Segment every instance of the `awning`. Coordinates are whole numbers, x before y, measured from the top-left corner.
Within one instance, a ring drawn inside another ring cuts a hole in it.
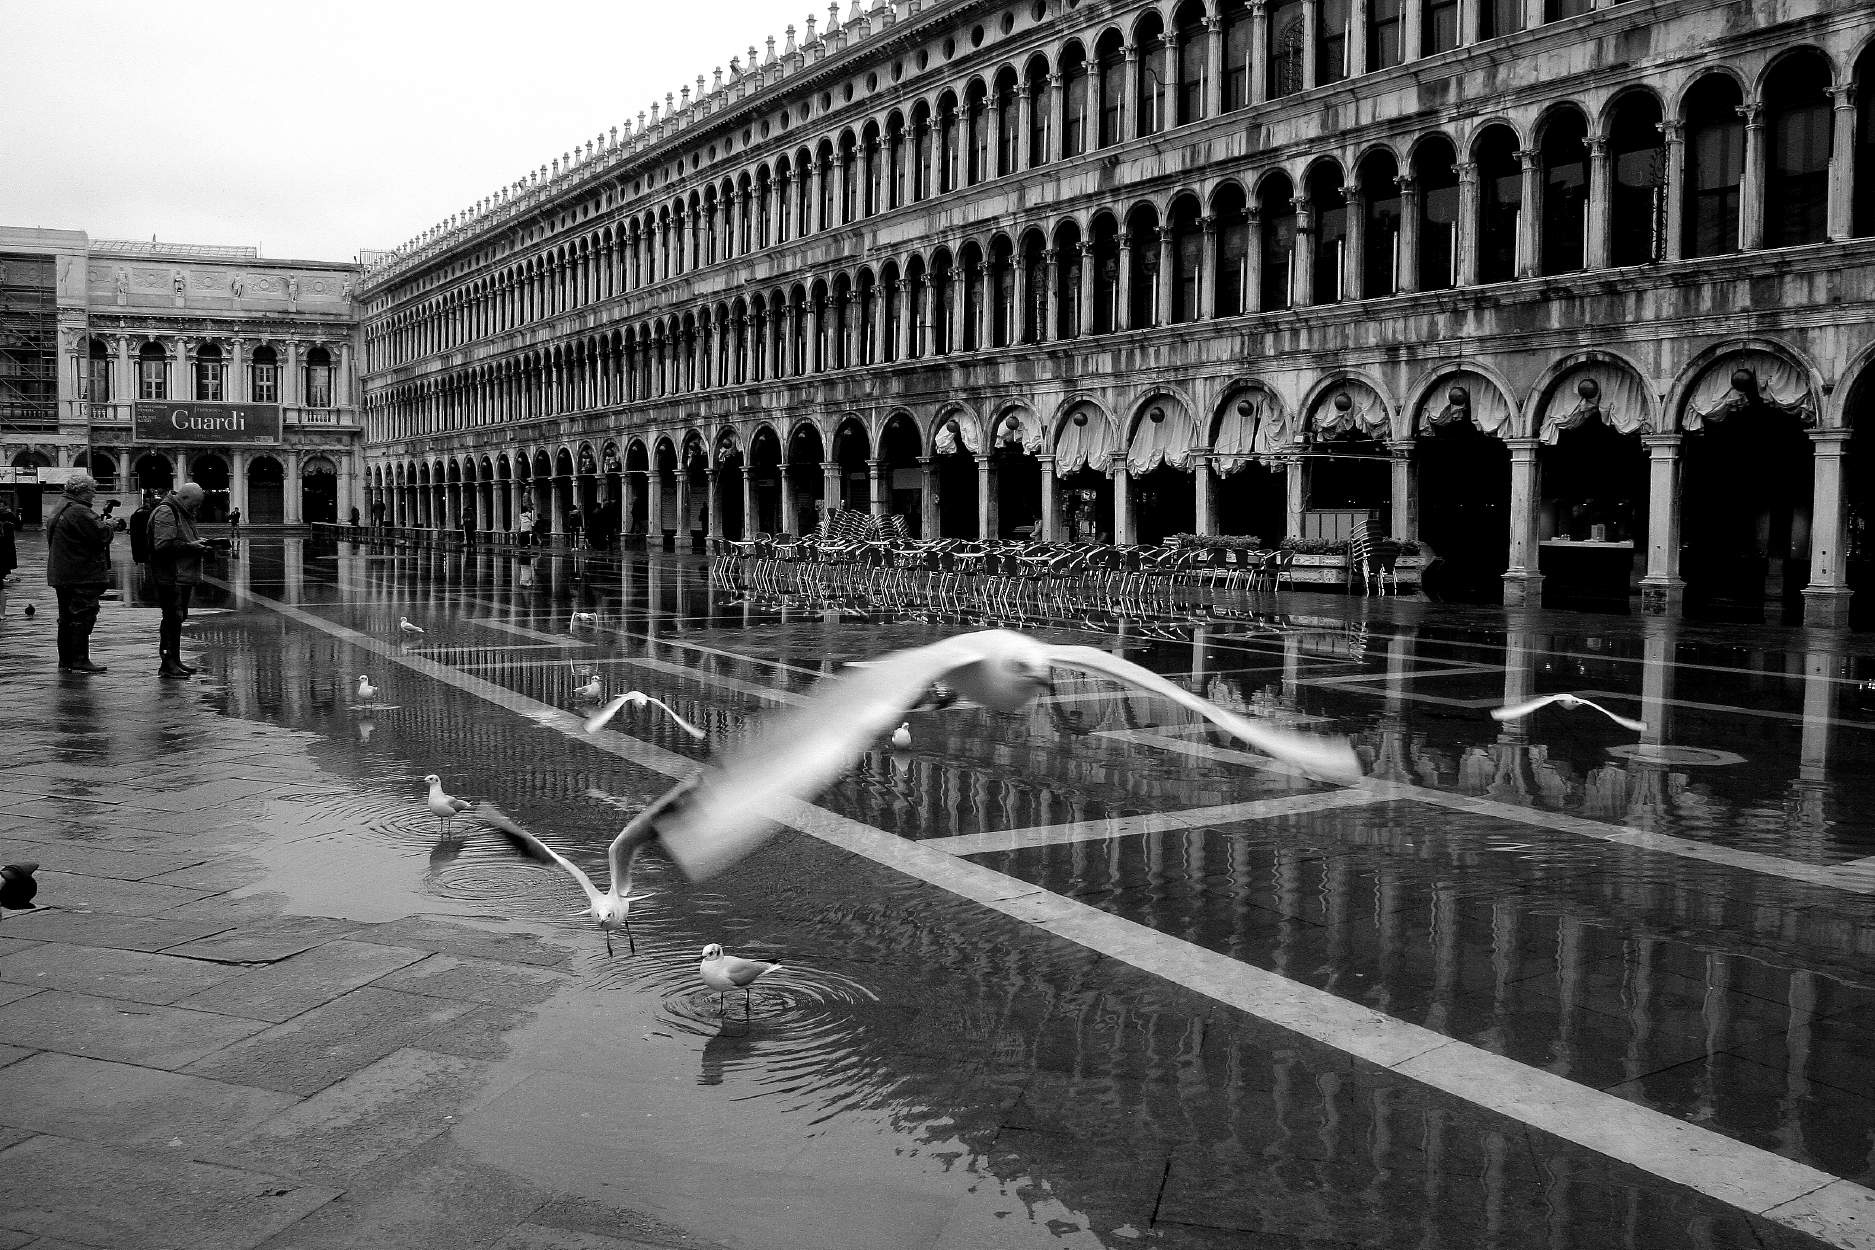
[[[974,454],[981,454],[983,438],[974,418],[964,414],[957,414],[945,420],[934,439],[934,452],[939,455],[950,455],[962,449]]]
[[[1099,413],[1085,408],[1078,411],[1064,423],[1055,447],[1057,476],[1065,476],[1089,467],[1099,472],[1106,472],[1110,458],[1118,443],[1110,422]],[[1086,417],[1085,424],[1075,423],[1080,417]]]
[[[1788,362],[1768,352],[1750,351],[1724,357],[1708,368],[1693,389],[1680,422],[1686,431],[1701,431],[1707,422],[1719,422],[1760,402],[1764,407],[1796,417],[1807,427],[1816,424],[1816,402],[1804,373]]]
[[[1192,449],[1200,441],[1191,419],[1177,410],[1165,410],[1162,420],[1154,422],[1149,414],[1141,414],[1127,450],[1126,462],[1129,472],[1136,477],[1146,474],[1163,464],[1182,471],[1187,468]],[[1153,410],[1163,410],[1165,405],[1155,405]]]
[[[1466,370],[1443,377],[1423,404],[1417,425],[1420,432],[1433,432],[1445,426],[1468,420],[1481,432],[1499,438],[1505,437],[1511,413],[1510,404],[1495,383],[1477,372]]]
[[[1385,406],[1371,387],[1357,381],[1347,381],[1324,395],[1314,414],[1314,430],[1319,437],[1330,437],[1350,431],[1361,433],[1376,439],[1386,439],[1390,433],[1390,421]],[[1346,407],[1342,406],[1342,396],[1346,396]]]
[[[1562,431],[1573,429],[1591,420],[1600,419],[1619,433],[1632,434],[1648,427],[1645,386],[1630,370],[1609,363],[1593,362],[1581,365],[1569,371],[1554,389],[1546,402],[1540,426],[1540,439],[1546,445],[1556,444]]]
[[[1266,392],[1253,391],[1240,394],[1227,405],[1214,442],[1214,469],[1225,476],[1237,472],[1253,463],[1252,456],[1272,454],[1288,445],[1289,434],[1282,410],[1275,398]],[[1239,412],[1240,404],[1250,408],[1248,415]]]

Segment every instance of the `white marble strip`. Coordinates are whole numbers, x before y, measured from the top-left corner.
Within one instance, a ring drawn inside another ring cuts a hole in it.
[[[1442,1092],[1846,1250],[1875,1250],[1875,1191],[1723,1135],[1389,1016],[933,848],[803,802],[789,802],[771,813],[780,823],[1184,987],[1196,993]],[[579,717],[426,660],[401,654],[391,645],[293,607],[235,590],[238,596],[559,731],[568,738],[675,778],[695,771],[696,761],[622,735],[586,736]]]
[[[1401,783],[1367,778],[1360,787],[1387,798],[1411,800],[1617,844],[1858,894],[1875,894],[1875,875],[1849,866],[1812,864],[1677,836]],[[1158,746],[1181,754],[1272,771],[1286,771],[1269,758],[1242,751],[1182,740],[1155,730],[1100,731],[1100,736]]]
[[[1287,795],[1253,801],[1002,831],[995,831],[923,840],[922,845],[960,856],[1044,846],[1113,839],[1173,829],[1190,829],[1385,802],[1385,797],[1359,789],[1341,789],[1314,793]]]

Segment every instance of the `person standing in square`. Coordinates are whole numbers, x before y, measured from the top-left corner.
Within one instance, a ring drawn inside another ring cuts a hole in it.
[[[180,631],[188,613],[193,590],[201,581],[202,557],[213,549],[198,537],[195,520],[206,493],[198,483],[188,482],[176,488],[153,509],[149,522],[151,576],[155,584],[162,615],[159,631],[160,677],[186,679],[196,671],[183,663],[180,654]]]
[[[58,648],[60,669],[89,675],[108,671],[89,658],[89,639],[100,610],[100,600],[110,581],[109,547],[121,524],[100,516],[90,508],[96,492],[96,481],[84,473],[75,473],[66,481],[61,499],[44,524],[48,548],[47,582],[55,591],[58,604]]]

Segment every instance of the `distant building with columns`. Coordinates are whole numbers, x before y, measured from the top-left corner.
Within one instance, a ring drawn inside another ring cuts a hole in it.
[[[30,525],[38,520],[42,492],[78,469],[98,479],[105,493],[133,508],[141,490],[166,490],[177,481],[195,480],[209,492],[205,516],[217,521],[237,507],[252,524],[287,524],[342,519],[361,502],[362,438],[355,378],[358,264],[262,259],[254,248],[94,240],[79,232],[0,227],[0,471]]]
[[[1519,604],[1578,595],[1667,611],[1689,594],[1839,624],[1868,565],[1856,543],[1875,506],[1875,455],[1853,453],[1856,418],[1875,407],[1875,6],[1812,0],[1638,3],[1591,0],[871,0],[765,49],[511,183],[365,268],[363,278],[368,490],[396,522],[509,528],[526,499],[561,526],[570,505],[617,501],[629,533],[800,532],[831,505],[905,514],[924,535],[1161,538],[1180,531],[1329,539],[1359,519],[1431,547],[1446,594]]]

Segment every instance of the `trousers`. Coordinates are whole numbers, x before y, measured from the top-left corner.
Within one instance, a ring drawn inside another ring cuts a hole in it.
[[[156,585],[157,600],[162,613],[159,629],[159,654],[169,658],[179,658],[182,623],[187,617],[194,585],[158,581]]]
[[[59,615],[57,631],[57,641],[60,666],[66,666],[88,660],[88,642],[100,610],[100,597],[107,588],[104,584],[55,587]]]

